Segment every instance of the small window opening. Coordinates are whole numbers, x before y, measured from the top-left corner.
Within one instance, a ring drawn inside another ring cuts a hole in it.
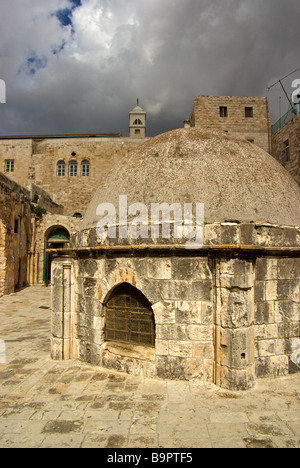
[[[289,140],[286,140],[284,143],[283,157],[283,161],[285,162],[289,162],[290,160],[290,149]]]
[[[17,219],[15,219],[14,224],[14,234],[18,234],[19,230],[19,220]]]
[[[76,177],[77,175],[77,168],[78,166],[76,161],[71,161],[69,165],[69,176],[72,177]]]
[[[126,283],[119,286],[114,292],[106,304],[105,321],[105,340],[108,341],[123,343],[130,343],[138,345],[149,346],[155,347],[155,326],[153,310],[150,303],[142,293],[134,287]]]
[[[225,118],[229,117],[228,116],[228,108],[225,106],[220,106],[220,117]]]
[[[90,175],[90,162],[88,161],[83,161],[81,167],[81,173],[82,177],[89,177]]]
[[[60,177],[64,177],[65,175],[65,162],[63,161],[59,161],[57,164],[57,176]]]
[[[245,117],[248,118],[253,118],[253,107],[245,107]]]
[[[6,173],[10,173],[14,172],[14,160],[8,160],[6,161],[5,162],[5,171]]]

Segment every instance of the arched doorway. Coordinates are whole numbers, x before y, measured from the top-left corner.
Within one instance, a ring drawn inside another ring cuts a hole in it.
[[[105,303],[105,341],[152,347],[155,347],[155,325],[154,314],[150,303],[143,293],[128,283],[123,283],[116,288]]]
[[[47,284],[51,281],[51,265],[49,259],[49,255],[47,252],[48,249],[54,249],[63,248],[69,244],[70,240],[70,234],[66,228],[60,226],[56,227],[53,227],[48,230],[45,235],[44,259],[44,283]]]

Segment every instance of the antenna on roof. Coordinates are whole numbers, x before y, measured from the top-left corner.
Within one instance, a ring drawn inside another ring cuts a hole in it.
[[[137,106],[139,106],[139,98],[137,98]]]
[[[272,88],[277,84],[280,83],[281,86],[285,94],[293,112],[296,113],[296,112],[290,98],[287,93],[282,83],[283,80],[290,76],[294,73],[300,70],[300,68],[296,69],[298,70],[295,70],[284,77],[280,79],[275,83],[268,87],[268,92]]]

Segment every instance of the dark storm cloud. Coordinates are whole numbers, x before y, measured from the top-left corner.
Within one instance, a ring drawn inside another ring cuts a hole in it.
[[[300,66],[299,49],[300,32],[299,23],[300,5],[298,0],[221,0],[144,0],[71,0],[5,0],[2,4],[0,23],[0,78],[5,80],[7,88],[7,103],[0,106],[0,133],[13,134],[108,132],[121,132],[128,135],[128,113],[139,97],[141,106],[147,111],[149,136],[183,125],[183,120],[189,117],[195,96],[202,94],[225,95],[247,95],[268,96],[274,121],[278,118],[280,94],[282,112],[287,110],[288,103],[279,85],[267,92],[267,87]],[[291,86],[293,79],[300,78],[300,71],[284,81],[288,94],[293,92]]]

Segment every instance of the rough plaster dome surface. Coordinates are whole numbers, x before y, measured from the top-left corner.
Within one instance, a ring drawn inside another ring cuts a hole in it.
[[[212,132],[195,128],[170,131],[149,140],[121,160],[103,179],[101,184],[89,206],[83,221],[83,229],[94,228],[99,218],[96,214],[97,206],[102,203],[111,203],[118,209],[119,195],[128,195],[128,205],[134,203],[145,203],[150,210],[151,203],[204,203],[206,221],[216,221],[267,222],[273,224],[292,226],[300,226],[300,190],[297,184],[283,167],[270,155],[249,142],[220,133]]]

